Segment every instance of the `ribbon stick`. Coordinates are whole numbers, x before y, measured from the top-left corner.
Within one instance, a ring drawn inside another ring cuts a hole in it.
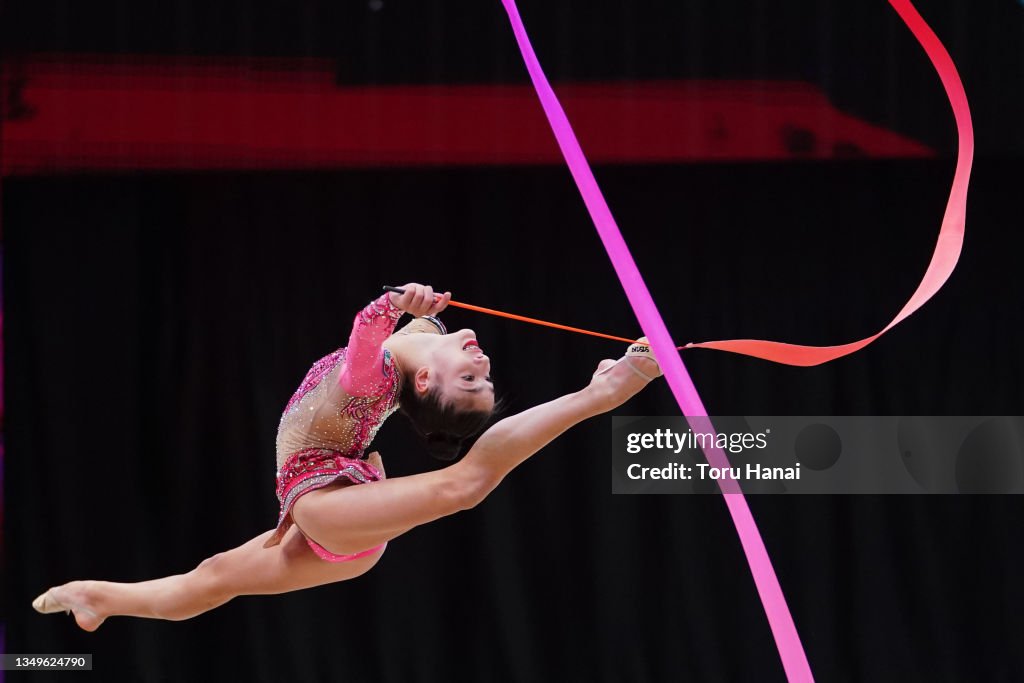
[[[756,357],[778,363],[799,366],[813,366],[850,354],[868,345],[917,310],[939,290],[954,270],[959,258],[964,236],[966,200],[974,149],[973,129],[967,97],[953,61],[935,34],[908,0],[888,0],[920,43],[939,75],[953,110],[958,132],[958,155],[953,182],[932,259],[917,289],[893,320],[880,331],[864,339],[842,345],[821,347],[790,344],[765,340],[737,339],[688,344],[685,348],[708,348]]]
[[[477,312],[548,327],[627,343],[633,343],[635,339],[607,334],[564,325],[492,309],[450,300],[449,305]],[[685,347],[678,347],[679,351]]]
[[[548,327],[632,344],[635,339],[612,335],[564,325],[511,313],[461,302],[449,300],[447,305],[472,311]],[[402,294],[406,293],[403,288],[391,286],[384,286],[382,290]],[[442,295],[434,293],[435,301],[441,300]],[[677,350],[681,350],[685,347],[677,347]]]
[[[649,340],[678,404],[694,430],[713,431],[705,409],[634,261],[597,184],[564,112],[544,74],[530,43],[514,0],[502,0],[526,66],[551,127],[632,308]],[[746,502],[735,481],[722,482],[724,498],[735,525],[773,634],[787,676],[790,681],[814,681],[797,632],[763,542]],[[723,450],[709,447],[704,452],[709,462],[716,466],[729,466]]]

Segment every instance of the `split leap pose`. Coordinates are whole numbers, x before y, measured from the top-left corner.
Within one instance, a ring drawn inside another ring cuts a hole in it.
[[[489,360],[469,328],[449,334],[434,316],[448,306],[450,292],[436,297],[431,287],[410,282],[401,293],[386,293],[358,313],[348,345],[315,363],[285,408],[277,435],[277,493],[281,509],[277,526],[240,546],[207,559],[187,573],[141,582],[74,581],[50,589],[32,603],[40,613],[73,612],[79,627],[92,632],[108,617],[120,615],[173,620],[189,619],[242,595],[278,594],[354,578],[374,567],[388,542],[412,528],[477,505],[516,467],[570,427],[620,406],[662,372],[644,342],[633,345],[619,361],[603,360],[586,387],[500,420],[483,433],[465,456],[444,469],[386,480],[379,453],[364,454],[383,420],[398,409],[407,416],[433,456],[456,461],[462,441],[483,429],[493,412],[495,401]],[[403,312],[419,317],[395,333],[395,327]]]

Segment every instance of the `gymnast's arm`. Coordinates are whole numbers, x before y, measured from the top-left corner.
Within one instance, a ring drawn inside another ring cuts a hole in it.
[[[476,485],[481,501],[513,469],[571,427],[589,418],[609,411],[621,405],[645,387],[648,382],[623,366],[616,372],[596,374],[587,387],[501,420],[486,431],[457,466],[466,468],[466,474]]]
[[[355,318],[347,348],[345,365],[340,374],[339,381],[342,389],[351,396],[364,396],[378,394],[387,381],[382,371],[383,363],[383,343],[392,333],[403,312],[408,312],[416,316],[435,314],[445,308],[450,298],[450,292],[435,300],[432,288],[414,283],[404,285],[405,294],[386,293],[365,307]]]

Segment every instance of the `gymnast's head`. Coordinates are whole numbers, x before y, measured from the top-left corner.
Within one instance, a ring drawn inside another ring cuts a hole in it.
[[[455,460],[461,453],[464,441],[478,433],[485,427],[495,410],[495,391],[490,375],[491,360],[483,352],[473,330],[464,329],[444,335],[428,334],[409,335],[396,351],[403,376],[399,397],[400,411],[408,417],[414,429],[425,442],[431,455],[440,460]]]

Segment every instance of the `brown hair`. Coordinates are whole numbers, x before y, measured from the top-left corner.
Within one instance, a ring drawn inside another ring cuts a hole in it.
[[[453,402],[444,400],[438,387],[432,388],[422,395],[415,392],[413,381],[403,381],[399,396],[399,409],[409,420],[414,430],[424,441],[431,456],[439,460],[452,461],[458,458],[465,440],[481,432],[495,413],[497,406],[491,410],[462,409]]]

